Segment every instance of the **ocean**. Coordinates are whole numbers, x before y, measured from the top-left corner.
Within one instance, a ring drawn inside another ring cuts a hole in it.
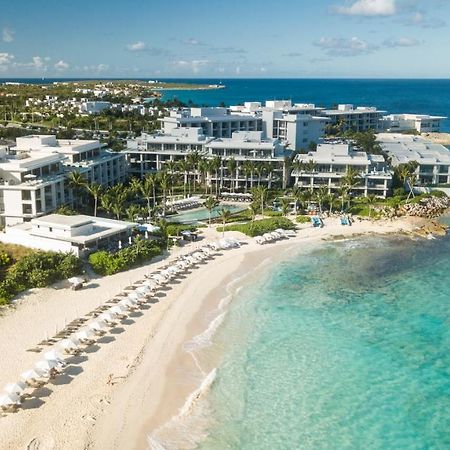
[[[246,101],[262,101],[276,99],[290,99],[294,102],[307,103],[314,103],[319,106],[330,107],[339,103],[352,103],[356,105],[374,106],[389,113],[410,113],[429,114],[450,117],[450,80],[428,79],[164,79],[163,81],[187,82],[207,84],[222,84],[226,87],[222,89],[197,91],[185,90],[169,90],[164,92],[163,99],[171,99],[175,97],[184,102],[191,100],[197,105],[217,106],[223,102],[227,106],[242,103]],[[67,81],[68,79],[53,79],[0,79],[0,83],[7,81],[18,81],[32,83],[51,83],[55,81]],[[442,131],[450,132],[450,119],[444,121]]]
[[[374,236],[291,248],[280,261],[269,261],[238,289],[234,289],[229,303],[198,342],[198,360],[203,361],[216,349],[222,356],[218,368],[209,374],[193,397],[202,399],[186,409],[193,418],[173,430],[180,435],[173,441],[164,441],[150,448],[197,448],[201,450],[279,450],[294,449],[315,450],[346,449],[384,450],[389,449],[450,449],[450,282],[450,236],[430,241],[398,236],[382,237]]]

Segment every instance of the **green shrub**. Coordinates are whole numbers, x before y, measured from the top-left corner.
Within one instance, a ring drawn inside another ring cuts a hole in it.
[[[38,287],[45,287],[55,282],[81,273],[83,264],[81,260],[73,254],[69,253],[61,253],[37,251],[24,256],[9,268],[4,279],[0,284],[0,304],[6,304],[17,294],[27,289]]]
[[[243,224],[237,224],[229,225],[225,227],[225,231],[238,231],[252,237],[261,235],[265,233],[273,231],[279,228],[286,229],[295,229],[294,223],[288,219],[283,217],[276,217],[274,218],[264,219],[251,222]],[[218,227],[218,231],[222,231],[222,227]]]
[[[282,212],[280,211],[275,211],[271,209],[266,209],[263,211],[265,216],[274,217],[280,217],[282,216]]]
[[[11,263],[11,259],[7,253],[1,252],[0,255],[0,268],[4,268],[4,267],[9,265]]]
[[[302,224],[310,223],[311,222],[311,218],[309,216],[305,215],[300,215],[296,217],[296,222]]]
[[[111,253],[104,251],[99,251],[92,253],[89,257],[89,262],[95,272],[101,275],[111,275],[129,269],[134,266],[138,265],[150,260],[161,253],[161,248],[158,242],[154,241],[149,241],[137,238],[133,245],[120,250],[115,253]]]
[[[195,232],[197,228],[195,225],[183,224],[168,224],[166,229],[168,237],[169,236],[179,236],[182,231],[188,231]]]

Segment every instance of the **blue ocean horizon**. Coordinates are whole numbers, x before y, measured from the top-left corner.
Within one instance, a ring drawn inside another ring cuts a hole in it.
[[[319,106],[330,107],[339,103],[351,103],[364,106],[374,106],[388,113],[412,113],[436,115],[450,117],[450,79],[354,79],[272,78],[268,79],[258,78],[251,79],[235,78],[222,79],[218,78],[161,78],[160,81],[211,84],[221,84],[226,86],[222,89],[204,90],[165,90],[162,98],[166,100],[175,98],[187,103],[190,99],[194,104],[209,106],[217,106],[223,103],[228,106],[242,103],[246,101],[261,101],[277,99],[290,99],[294,102],[303,103],[314,103]],[[0,82],[23,82],[35,84],[44,83],[52,83],[58,81],[73,81],[88,80],[85,78],[50,78],[46,79],[36,78],[23,79],[15,78],[2,78]],[[442,131],[450,132],[450,118],[443,121]],[[152,78],[129,78],[146,81]]]

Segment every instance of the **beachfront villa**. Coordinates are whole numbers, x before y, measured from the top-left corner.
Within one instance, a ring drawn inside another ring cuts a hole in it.
[[[366,196],[373,194],[385,198],[389,194],[392,184],[392,173],[388,170],[384,157],[380,155],[371,155],[353,148],[351,143],[337,141],[318,145],[317,150],[306,154],[299,154],[295,157],[294,165],[299,167],[291,172],[297,186],[313,190],[323,186],[327,188],[329,193],[337,191],[341,185],[341,181],[345,176],[349,167],[355,169],[358,175],[357,183],[351,191],[356,195]]]
[[[391,165],[395,167],[401,164],[406,164],[413,161],[419,163],[416,172],[418,178],[417,182],[421,185],[437,185],[450,184],[450,152],[444,145],[433,143],[423,137],[410,135],[400,134],[380,133],[377,137],[378,142],[391,159]]]
[[[382,118],[383,129],[390,132],[394,132],[415,131],[419,133],[423,133],[440,132],[442,121],[448,118],[447,117],[415,114],[390,114]]]
[[[78,171],[84,174],[89,183],[95,182],[105,186],[109,186],[125,180],[126,174],[126,160],[125,155],[108,151],[98,141],[58,140],[53,135],[32,135],[16,138],[16,146],[0,148],[0,215],[2,224],[9,225],[25,222],[49,213],[66,204],[71,204],[73,200],[72,190],[68,186],[66,180],[67,174],[71,171]]]
[[[332,125],[336,125],[340,126],[342,132],[350,131],[363,132],[370,130],[379,131],[383,130],[381,121],[384,111],[380,111],[375,107],[358,106],[356,107],[352,104],[339,104],[336,109],[329,109],[321,110],[319,114],[330,119]]]
[[[117,247],[118,240],[125,244],[137,224],[128,222],[103,218],[81,215],[68,216],[55,214],[51,214],[46,216],[32,219],[31,221],[8,227],[0,234],[0,241],[5,243],[16,244],[46,251],[53,251],[72,252],[77,256],[83,256],[86,252],[90,252],[100,248]]]
[[[220,165],[217,170],[212,170],[207,176],[207,183],[215,182],[219,178],[221,188],[227,187],[233,189],[241,188],[247,185],[252,187],[257,183],[272,187],[277,183],[281,186],[285,186],[288,181],[288,175],[285,165],[284,158],[292,153],[284,147],[279,139],[264,139],[262,131],[235,131],[230,138],[213,138],[206,136],[202,133],[202,128],[175,128],[170,134],[166,133],[149,134],[143,133],[139,138],[128,141],[127,149],[123,152],[127,154],[130,174],[142,177],[147,173],[161,171],[169,161],[178,162],[187,159],[188,155],[195,152],[209,159],[220,158]],[[264,163],[266,170],[262,173],[257,173],[256,163]],[[231,174],[228,168],[228,162],[232,159],[236,162],[236,167]]]

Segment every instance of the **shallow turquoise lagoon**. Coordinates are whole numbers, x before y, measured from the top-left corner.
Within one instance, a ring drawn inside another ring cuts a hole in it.
[[[204,450],[249,449],[450,449],[450,239],[446,237],[433,241],[374,237],[358,240],[330,243],[309,251],[294,251],[283,262],[273,264],[235,295],[226,319],[214,338],[214,345],[222,348],[224,356],[208,398],[209,423],[208,436],[198,447]]]

